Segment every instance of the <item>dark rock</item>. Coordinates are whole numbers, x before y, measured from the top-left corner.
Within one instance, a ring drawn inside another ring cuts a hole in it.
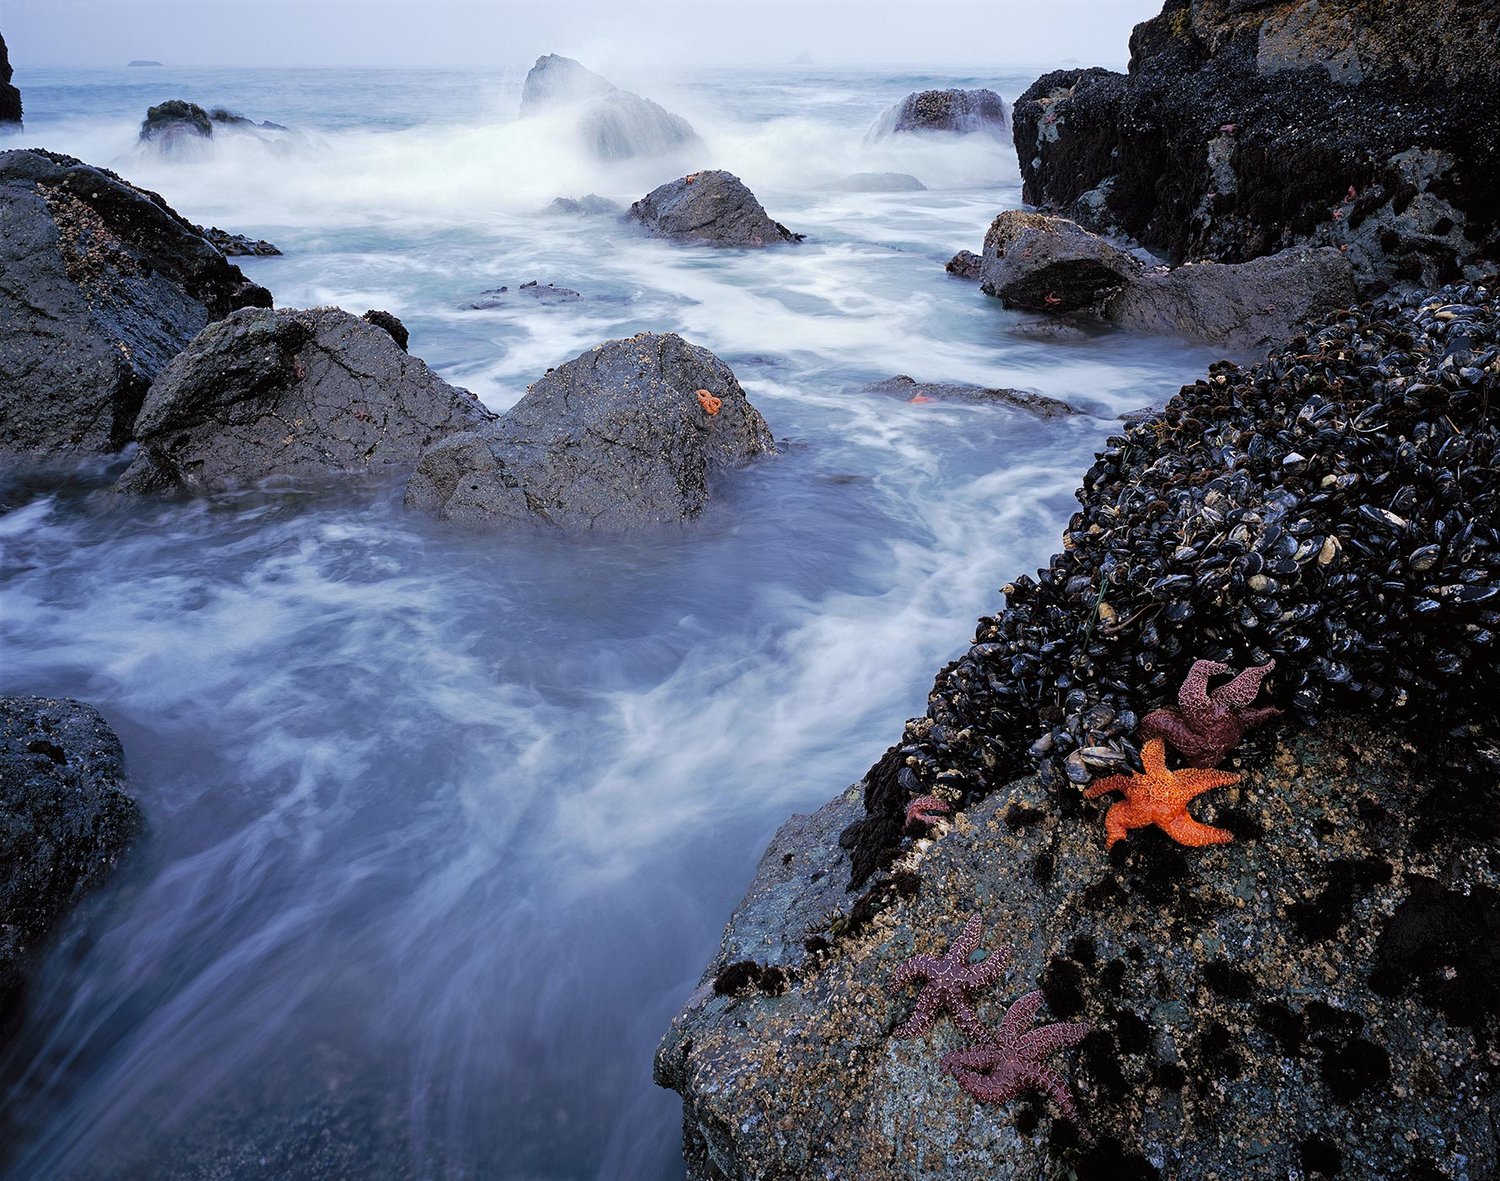
[[[1055,312],[1100,308],[1109,298],[1141,274],[1143,266],[1137,259],[1066,219],[1021,211],[1007,211],[997,216],[986,234],[980,272],[981,290],[1002,300],[1006,307]]]
[[[967,250],[961,250],[946,264],[945,269],[948,273],[963,279],[977,281],[981,278],[983,260],[981,256]]]
[[[190,145],[211,138],[213,134],[213,124],[203,107],[177,98],[149,108],[140,128],[139,136],[140,142],[156,144],[166,154],[178,153]]]
[[[128,793],[121,743],[96,710],[80,702],[33,697],[4,697],[0,699],[0,1035],[5,1030],[21,998],[26,960],[84,894],[107,878],[142,825],[138,805]]]
[[[1202,263],[1180,266],[1166,273],[1144,272],[1105,302],[1105,318],[1124,327],[1206,341],[1236,353],[1262,352],[1274,344],[1292,338],[1303,324],[1355,302],[1354,272],[1347,257],[1330,247],[1295,249],[1237,264]]]
[[[237,130],[266,130],[276,132],[284,132],[290,130],[283,125],[268,120],[257,122],[247,117],[222,107],[209,109],[207,115],[212,124]]]
[[[1009,326],[1007,330],[1010,334],[1024,339],[1054,343],[1076,343],[1090,340],[1105,330],[1087,317],[1056,317],[1047,319],[1022,321]]]
[[[408,352],[409,334],[401,320],[389,311],[369,309],[360,317],[366,322],[382,329],[388,333],[403,352]]]
[[[265,240],[251,238],[242,234],[234,234],[216,227],[195,227],[197,231],[223,253],[226,257],[253,256],[265,257],[282,255],[282,251],[273,244]]]
[[[1500,170],[1500,28],[1492,4],[1421,0],[1394,8],[1377,0],[1325,0],[1320,4],[1239,4],[1216,0],[1167,0],[1161,15],[1135,28],[1128,76],[1097,69],[1058,71],[1036,81],[1017,102],[1013,127],[1027,202],[1068,216],[1100,232],[1124,232],[1175,261],[1198,258],[1235,263],[1297,246],[1346,247],[1363,290],[1410,282],[1430,286],[1492,271],[1500,254],[1500,191],[1486,180]]]
[[[947,89],[921,91],[909,95],[882,115],[872,133],[878,135],[911,132],[951,132],[961,134],[983,133],[1003,139],[1009,127],[1009,117],[1004,101],[994,91],[986,89]]]
[[[841,888],[851,868],[837,835],[861,811],[857,786],[811,816],[795,816],[775,835],[709,966],[658,1048],[654,1077],[684,1097],[684,1150],[691,1181],[776,1181],[829,1176],[885,1181],[962,1176],[1008,1180],[1060,1174],[1075,1159],[1082,1177],[1155,1177],[1150,1161],[1171,1160],[1175,1177],[1287,1176],[1304,1167],[1337,1168],[1333,1140],[1345,1145],[1350,1176],[1398,1181],[1429,1152],[1466,1165],[1465,1176],[1493,1176],[1499,1161],[1487,1044],[1409,990],[1387,997],[1370,986],[1367,967],[1387,942],[1381,924],[1406,890],[1397,878],[1374,884],[1342,935],[1308,948],[1287,928],[1286,909],[1341,856],[1403,858],[1416,852],[1410,826],[1379,832],[1355,820],[1354,800],[1365,791],[1394,802],[1420,795],[1419,733],[1342,716],[1307,734],[1279,734],[1236,791],[1277,816],[1262,841],[1191,852],[1175,891],[1159,895],[1148,881],[1153,850],[1138,846],[1117,866],[1104,858],[1098,817],[1067,815],[1033,778],[1009,783],[972,808],[938,840],[914,842],[899,863],[921,889],[888,894],[876,918],[851,932],[856,901]],[[924,1038],[896,1041],[889,1032],[912,1012],[915,990],[891,990],[896,967],[915,953],[941,954],[968,914],[985,919],[984,949],[1014,948],[1006,979],[972,997],[979,1020],[993,1027],[1015,997],[1040,987],[1048,1007],[1037,1023],[1073,1017],[1095,1027],[1078,1052],[1053,1058],[1098,1144],[1083,1158],[1063,1146],[1079,1142],[1046,1101],[1039,1129],[1034,1107],[976,1105],[937,1064],[965,1038],[946,1018]],[[1467,891],[1495,881],[1496,869],[1452,846],[1439,853],[1441,870]],[[762,964],[781,968],[793,985],[775,999],[750,989]],[[1280,1041],[1265,1029],[1266,1012],[1282,1014],[1296,1034]],[[1044,854],[1055,862],[1051,879],[1038,883],[1026,868]],[[1115,889],[1107,906],[1081,906],[1102,879]],[[1319,816],[1339,824],[1336,849],[1308,821]],[[1196,806],[1211,816],[1224,806],[1209,795]],[[1431,960],[1432,979],[1457,958]],[[1184,902],[1208,918],[1185,922]],[[1035,823],[1005,823],[1018,808]],[[1484,926],[1468,942],[1482,944],[1493,928]]]
[[[127,68],[161,67],[164,63],[154,60],[138,59],[127,62]]]
[[[494,528],[528,525],[608,532],[648,529],[697,517],[709,499],[711,479],[775,449],[771,434],[726,365],[707,350],[689,344],[674,334],[643,334],[601,345],[548,372],[499,420],[481,430],[451,438],[425,452],[407,488],[406,504],[458,522]]]
[[[725,170],[694,173],[658,187],[630,207],[629,217],[643,225],[650,234],[689,243],[723,247],[758,247],[802,240],[803,235],[795,234],[769,217],[752,192],[736,177]]]
[[[583,297],[578,291],[550,284],[541,284],[535,279],[522,284],[513,291],[507,286],[486,290],[466,306],[471,309],[480,310],[514,305],[518,301],[528,301],[544,306],[582,301]]]
[[[520,112],[523,117],[543,112],[565,110],[573,114],[580,137],[593,154],[600,159],[622,159],[701,149],[702,143],[688,122],[651,101],[616,86],[574,60],[557,55],[540,56],[524,81]]]
[[[926,191],[927,187],[916,177],[906,173],[886,172],[859,172],[842,178],[830,187],[836,190],[850,192],[905,192]]]
[[[152,384],[135,426],[141,450],[116,485],[119,492],[146,493],[178,488],[199,491],[247,485],[272,477],[320,477],[413,464],[425,447],[449,435],[485,424],[494,418],[469,392],[448,385],[399,348],[391,332],[334,307],[306,310],[241,310],[203,330]]]
[[[898,375],[866,387],[867,392],[890,395],[909,402],[938,401],[1002,404],[1025,410],[1044,419],[1077,414],[1076,410],[1065,402],[1032,392],[1005,388],[992,388],[962,383],[920,383],[907,375]]]
[[[3,36],[0,34],[0,124],[21,123],[23,112],[20,92],[11,82],[13,75],[13,69],[9,61],[7,48]]]
[[[36,150],[0,152],[0,323],[0,457],[63,460],[120,449],[132,439],[135,417],[150,382],[205,325],[241,306],[270,306],[270,293],[248,280],[157,195],[134,187],[113,174],[62,155]]]
[[[591,193],[577,199],[557,197],[546,210],[552,213],[591,216],[618,215],[624,212],[623,208],[616,202]]]

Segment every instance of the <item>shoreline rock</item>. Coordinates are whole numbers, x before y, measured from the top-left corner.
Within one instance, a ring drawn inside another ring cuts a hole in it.
[[[728,171],[716,170],[692,173],[658,187],[630,207],[628,218],[642,225],[648,234],[692,244],[726,248],[770,246],[801,241],[805,235],[796,234],[771,218],[749,188]]]
[[[952,89],[926,90],[910,94],[886,111],[878,120],[871,133],[872,137],[914,133],[948,133],[960,135],[982,134],[1003,140],[1010,128],[1010,117],[1005,101],[990,89]]]
[[[12,83],[13,72],[4,38],[0,34],[0,125],[11,124],[21,125],[23,118],[23,106],[19,90]]]

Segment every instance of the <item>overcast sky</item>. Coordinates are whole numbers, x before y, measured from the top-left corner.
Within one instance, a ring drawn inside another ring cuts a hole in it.
[[[1162,10],[1162,0],[566,0],[0,0],[0,25],[14,66],[118,66],[138,57],[175,65],[524,66],[546,51],[599,61],[627,57],[646,67],[656,63],[753,64],[787,62],[806,52],[816,63],[901,63],[960,66],[1073,61],[1116,66],[1124,64],[1130,27]]]

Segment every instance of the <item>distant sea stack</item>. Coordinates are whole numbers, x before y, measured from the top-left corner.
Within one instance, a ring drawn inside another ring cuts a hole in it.
[[[19,90],[11,84],[13,73],[8,57],[8,52],[3,36],[0,36],[0,125],[13,123],[20,124],[22,120],[22,104]]]
[[[1491,272],[1500,258],[1500,196],[1491,180],[1500,168],[1500,15],[1494,5],[1418,0],[1397,7],[1374,0],[1325,0],[1320,4],[1225,4],[1220,0],[1167,0],[1160,16],[1135,27],[1128,75],[1096,68],[1052,72],[1037,80],[1016,103],[1013,126],[1027,202],[1103,233],[1122,232],[1171,259],[1240,262],[1295,246],[1333,246],[1349,257],[1366,294],[1405,284],[1429,287]]]
[[[572,59],[549,53],[539,58],[525,79],[520,110],[522,116],[572,109],[576,113],[578,131],[586,147],[598,158],[607,160],[646,157],[702,148],[701,140],[688,122],[651,101],[620,88]]]
[[[151,60],[137,59],[127,63],[128,68],[162,67],[163,63],[159,61]]]

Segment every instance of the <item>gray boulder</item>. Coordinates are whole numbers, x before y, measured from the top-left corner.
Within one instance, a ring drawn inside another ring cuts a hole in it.
[[[693,173],[658,187],[630,207],[628,218],[640,223],[651,235],[688,243],[721,247],[757,247],[799,241],[804,238],[771,219],[752,192],[738,178],[725,170]]]
[[[775,450],[771,433],[727,366],[707,350],[690,344],[675,334],[644,334],[599,345],[546,374],[499,420],[481,430],[447,439],[426,451],[405,493],[407,507],[433,512],[448,520],[493,528],[540,525],[578,531],[627,532],[657,527],[697,517],[708,501],[713,477]]]
[[[449,435],[481,426],[494,418],[471,393],[446,384],[400,348],[389,330],[334,307],[305,310],[241,310],[203,330],[153,383],[135,426],[141,449],[116,486],[120,492],[147,493],[179,488],[200,491],[247,485],[272,477],[322,477],[413,464],[425,447]]]
[[[982,257],[968,250],[961,250],[945,264],[946,272],[958,278],[973,281],[977,281],[981,278],[983,263]]]
[[[13,73],[3,35],[0,35],[0,125],[21,123],[23,114],[20,92],[11,82]]]
[[[992,388],[967,383],[945,382],[919,382],[908,375],[900,374],[863,388],[868,392],[892,396],[910,402],[958,402],[1006,405],[1032,413],[1042,418],[1064,417],[1078,413],[1074,408],[1062,401],[1032,392],[1008,388]]]
[[[138,138],[140,142],[154,145],[165,154],[178,154],[211,137],[213,133],[213,124],[204,108],[187,100],[173,99],[149,108],[141,125]]]
[[[906,173],[888,172],[860,172],[851,174],[842,178],[829,187],[839,191],[854,192],[907,192],[926,191],[927,187],[916,177]]]
[[[29,697],[0,697],[0,1026],[21,997],[27,959],[85,893],[107,878],[142,825],[138,805],[128,793],[121,743],[96,710],[77,701]]]
[[[620,215],[623,211],[618,202],[590,193],[581,198],[557,197],[546,209],[547,213],[589,216]]]
[[[1000,299],[1007,307],[1058,312],[1099,308],[1106,299],[1137,277],[1144,268],[1138,260],[1067,219],[1020,211],[1005,211],[996,217],[986,235],[980,267],[981,290]]]
[[[242,306],[270,306],[270,292],[253,284],[158,196],[72,158],[39,150],[0,151],[0,371],[0,459],[56,462],[117,450],[130,441],[137,412],[151,379],[207,324]]]
[[[280,256],[283,252],[271,242],[263,239],[255,239],[243,234],[229,232],[218,227],[207,227],[195,226],[198,232],[216,247],[227,257],[253,256],[258,257]]]
[[[1267,735],[1264,754],[1241,761],[1242,783],[1203,795],[1192,807],[1205,820],[1235,827],[1237,839],[1214,849],[1184,849],[1155,831],[1133,833],[1107,857],[1100,804],[1063,806],[1032,777],[1004,786],[926,836],[912,836],[882,886],[860,897],[846,892],[852,867],[839,832],[863,813],[859,785],[810,816],[793,817],[775,836],[712,961],[656,1051],[655,1080],[682,1095],[689,1181],[988,1179],[1355,1176],[1373,1181],[1494,1176],[1500,1165],[1494,1121],[1493,1046],[1500,894],[1479,833],[1466,826],[1433,829],[1406,810],[1405,801],[1449,795],[1448,773],[1423,760],[1430,736],[1347,716],[1310,732]],[[1046,1056],[1095,1139],[1085,1142],[1047,1097],[1031,1090],[1003,1104],[979,1103],[939,1063],[969,1041],[943,1010],[930,1031],[903,1041],[892,1032],[913,1014],[917,987],[894,987],[897,968],[915,954],[942,955],[974,913],[985,924],[977,954],[1012,949],[1003,977],[971,995],[977,1020],[993,1030],[1016,998],[1039,989],[1046,1006],[1027,1027],[1066,1021],[1093,1026],[1080,1046]]]
[[[522,302],[543,306],[580,302],[584,297],[578,291],[549,283],[543,284],[534,279],[519,285],[514,291],[508,286],[484,290],[465,306],[472,310],[482,310],[512,306]]]
[[[579,136],[596,157],[607,160],[654,156],[703,147],[700,139],[687,121],[647,99],[620,88],[574,60],[558,55],[543,55],[532,68],[524,81],[520,112],[523,117],[544,112],[567,110],[574,115]]]
[[[947,132],[967,135],[979,133],[1005,140],[1009,127],[1009,116],[1005,103],[997,93],[988,89],[946,89],[921,91],[909,95],[882,115],[871,132],[875,136],[912,132]]]
[[[1333,310],[1351,306],[1355,301],[1355,270],[1346,255],[1331,247],[1294,249],[1236,264],[1206,262],[1181,266],[1165,273],[1145,272],[1105,302],[1104,317],[1124,327],[1203,340],[1239,354],[1262,351],[1296,335],[1305,323]]]

